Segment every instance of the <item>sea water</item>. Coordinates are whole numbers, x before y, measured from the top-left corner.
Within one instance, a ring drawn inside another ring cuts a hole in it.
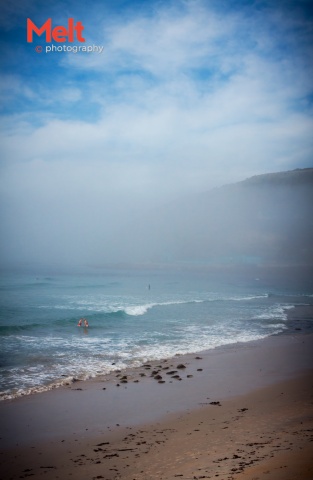
[[[312,292],[268,288],[257,279],[242,283],[215,280],[204,275],[162,272],[125,272],[117,271],[94,275],[70,275],[36,276],[32,274],[7,274],[0,277],[0,399],[7,399],[50,389],[77,379],[86,379],[128,367],[140,365],[148,361],[172,357],[177,354],[193,353],[239,342],[246,342],[288,332],[287,310],[298,304],[313,304]],[[88,318],[89,328],[76,326],[81,317]],[[309,321],[304,328],[313,326]]]

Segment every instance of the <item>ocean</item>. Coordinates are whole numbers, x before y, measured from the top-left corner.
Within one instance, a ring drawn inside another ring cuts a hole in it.
[[[243,282],[215,280],[203,273],[118,271],[111,271],[106,273],[83,275],[64,275],[2,274],[0,284],[0,399],[8,399],[48,390],[75,380],[81,380],[109,373],[115,370],[140,365],[148,361],[168,358],[179,354],[194,353],[220,346],[260,339],[272,335],[293,333],[296,325],[288,325],[287,310],[296,305],[313,305],[312,291],[300,291],[296,288],[269,287],[256,278]],[[311,319],[307,320],[296,328],[304,333],[312,328]],[[80,317],[88,318],[89,327],[77,327]]]

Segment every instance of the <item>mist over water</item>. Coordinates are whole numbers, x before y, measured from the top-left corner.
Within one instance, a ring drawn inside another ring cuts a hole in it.
[[[243,182],[167,203],[166,207],[147,204],[132,210],[133,202],[125,210],[120,206],[97,204],[88,217],[88,201],[80,215],[76,205],[83,205],[82,198],[73,207],[73,217],[66,213],[54,218],[57,210],[40,205],[16,227],[14,217],[5,217],[8,237],[1,248],[0,330],[1,365],[0,370],[2,399],[45,390],[78,379],[84,379],[153,360],[263,338],[269,335],[288,333],[287,310],[295,305],[312,304],[313,186],[312,169],[259,176]],[[90,328],[77,328],[79,317],[88,317]],[[301,329],[311,332],[312,323],[309,318]]]
[[[2,265],[48,266],[69,269],[79,267],[84,269],[102,267],[109,264],[146,265],[190,265],[246,267],[253,265],[263,267],[293,266],[306,267],[313,264],[313,223],[312,219],[313,191],[313,168],[259,176],[245,181],[215,189],[203,193],[180,197],[173,200],[159,198],[157,202],[124,196],[105,199],[96,196],[89,198],[82,193],[64,203],[56,196],[49,204],[29,201],[13,207],[6,212],[3,223],[5,234],[0,259]]]

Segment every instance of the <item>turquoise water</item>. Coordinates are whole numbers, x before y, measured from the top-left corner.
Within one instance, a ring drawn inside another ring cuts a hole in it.
[[[2,275],[0,287],[0,351],[1,399],[9,398],[49,389],[75,379],[84,379],[107,373],[116,369],[139,365],[150,360],[172,357],[176,354],[190,353],[238,342],[245,342],[280,333],[288,333],[287,309],[298,304],[313,304],[312,293],[293,290],[270,289],[254,279],[249,283],[241,284],[213,281],[204,275],[189,275],[173,273],[138,273],[112,272],[104,275],[71,276]],[[90,328],[77,327],[78,319],[86,316]]]

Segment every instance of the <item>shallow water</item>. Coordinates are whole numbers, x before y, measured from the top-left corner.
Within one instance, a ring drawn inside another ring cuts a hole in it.
[[[287,310],[295,305],[313,303],[312,293],[296,289],[268,288],[256,279],[238,285],[234,282],[213,281],[202,274],[153,273],[111,272],[101,275],[69,276],[2,275],[0,289],[0,304],[1,398],[10,398],[55,387],[74,379],[84,379],[107,373],[113,370],[138,365],[150,360],[172,357],[177,354],[191,353],[223,345],[259,339],[270,335],[288,333]],[[89,328],[76,326],[80,317],[88,318]],[[310,329],[312,325],[308,320],[301,328]]]

